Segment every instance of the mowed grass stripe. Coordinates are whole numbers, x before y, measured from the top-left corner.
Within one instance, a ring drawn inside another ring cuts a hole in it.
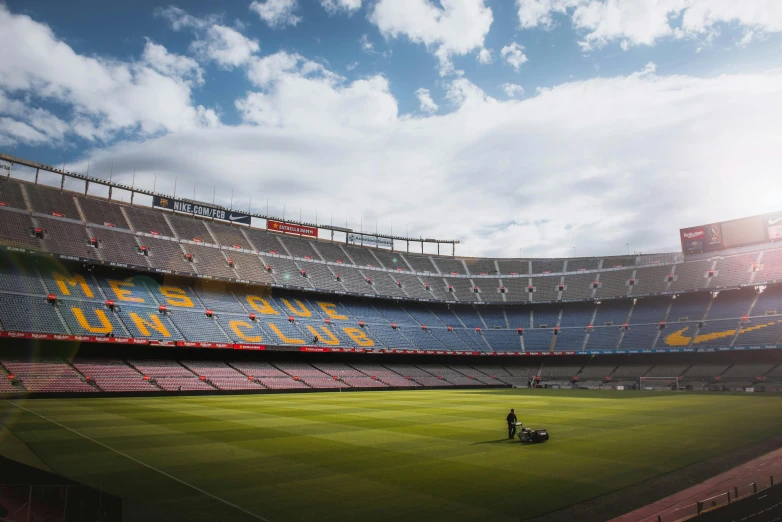
[[[53,424],[60,428],[78,436],[86,440],[137,464],[162,475],[176,482],[216,501],[220,502],[233,509],[262,522],[269,522],[267,519],[255,513],[249,511],[228,501],[172,475],[153,466],[137,459],[101,442],[87,436],[54,420],[48,418],[20,404],[7,401],[6,402],[14,406]]]
[[[34,401],[35,410],[123,452],[271,520],[477,520],[530,517],[599,495],[782,431],[782,397],[629,392],[576,392],[548,390],[440,390],[374,393],[310,394]],[[215,501],[173,488],[127,463],[122,463],[62,431],[25,417],[9,427],[56,471],[77,479],[100,481],[109,490],[132,500],[151,504],[182,520],[230,520]],[[527,427],[546,426],[553,438],[545,445],[527,446],[505,440],[504,414],[514,406]],[[731,425],[742,425],[740,430],[725,429]]]

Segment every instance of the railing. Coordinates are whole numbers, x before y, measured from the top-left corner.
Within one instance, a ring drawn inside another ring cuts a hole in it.
[[[663,514],[657,514],[657,522],[680,522],[694,518],[704,513],[723,507],[736,501],[758,493],[775,485],[775,476],[757,475],[754,481],[730,488],[723,492],[684,506]]]

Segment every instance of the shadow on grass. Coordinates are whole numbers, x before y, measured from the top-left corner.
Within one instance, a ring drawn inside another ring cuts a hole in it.
[[[472,443],[471,445],[490,444],[496,444],[505,442],[506,443],[514,443],[514,442],[518,443],[518,441],[515,437],[512,439],[506,438],[488,441],[484,441]]]

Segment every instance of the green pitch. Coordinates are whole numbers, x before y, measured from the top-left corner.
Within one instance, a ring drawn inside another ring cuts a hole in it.
[[[86,484],[101,484],[104,489],[147,511],[165,514],[168,520],[207,521],[274,521],[495,520],[528,518],[594,497],[782,432],[782,397],[674,393],[561,391],[553,390],[453,390],[445,391],[334,393],[119,399],[31,400],[18,402],[30,412],[0,400],[0,420],[53,471]],[[512,406],[527,427],[548,427],[552,440],[538,446],[508,440],[504,417]]]

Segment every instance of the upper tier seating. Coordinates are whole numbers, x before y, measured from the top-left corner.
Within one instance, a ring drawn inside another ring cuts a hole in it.
[[[150,234],[157,234],[167,237],[176,237],[167,222],[165,214],[162,212],[136,206],[125,206],[124,210],[129,219],[134,231]]]
[[[27,190],[28,197],[33,211],[43,214],[52,215],[60,214],[67,218],[79,220],[82,219],[75,205],[74,200],[73,193],[68,192],[46,187],[39,185],[33,188],[28,185],[27,188],[33,190]]]
[[[230,247],[236,247],[251,250],[253,249],[243,232],[244,227],[237,225],[230,225],[217,222],[211,222],[207,225],[218,244]]]
[[[613,256],[600,258],[522,259],[469,259],[401,252],[277,234],[119,202],[14,180],[3,180],[0,190],[0,206],[4,219],[0,220],[0,242],[7,245],[39,248],[60,254],[175,271],[328,291],[344,291],[363,294],[463,302],[514,303],[641,296],[656,293],[725,288],[782,279],[782,249],[719,256],[669,264],[677,256]],[[303,268],[291,260],[290,255],[308,261],[342,262],[343,268],[328,267],[332,272],[340,273],[341,285],[335,283],[322,268],[312,268],[314,279],[292,277]],[[129,228],[140,234],[155,234],[156,238],[137,237],[137,245],[151,247],[144,263],[126,250],[133,245],[130,239],[96,227],[112,224],[117,230]],[[164,243],[160,238],[178,238],[184,241],[200,240],[198,245]],[[97,249],[87,246],[89,239],[98,235],[104,246]],[[11,210],[26,209],[25,192],[35,218]],[[32,232],[40,224],[50,232],[37,239]],[[255,261],[246,250],[253,250],[261,254],[260,269]],[[185,254],[193,254],[193,263],[185,262]],[[66,241],[60,238],[72,236],[77,240]],[[422,277],[412,275],[410,271],[426,274]],[[77,222],[62,221],[61,215]],[[519,276],[533,273],[532,279]]]
[[[27,210],[27,209],[22,192],[21,185],[14,181],[7,180],[5,176],[0,176],[0,202],[5,204],[5,206],[20,209]]]
[[[123,206],[109,202],[101,198],[85,197],[75,197],[78,203],[88,224],[95,224],[99,225],[112,226],[119,229],[131,229],[122,212]]]
[[[90,240],[91,234],[83,224],[39,216],[36,218],[40,227],[44,229],[44,246],[46,250],[79,257],[94,259],[101,259],[98,249],[90,245]]]
[[[42,237],[37,237],[34,231],[38,226],[28,214],[10,211],[0,207],[0,242],[11,247],[15,247],[30,248],[36,250],[44,250],[44,243]]]

